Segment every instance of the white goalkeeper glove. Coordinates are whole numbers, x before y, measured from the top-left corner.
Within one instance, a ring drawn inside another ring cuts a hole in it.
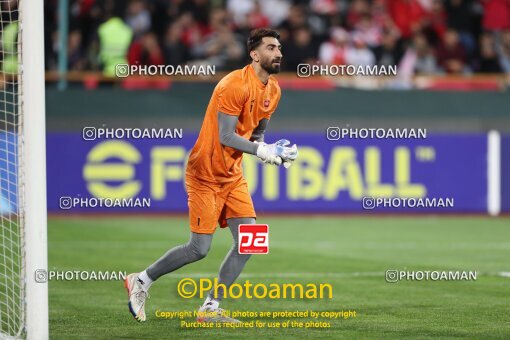
[[[298,154],[297,148],[296,144],[289,148],[290,141],[283,139],[273,144],[259,143],[258,142],[259,146],[257,150],[257,156],[265,163],[277,165],[281,165],[283,163],[286,168],[290,167],[290,162],[296,159]],[[288,165],[284,164],[287,163]]]
[[[297,145],[295,144],[290,147],[286,147],[290,144],[290,140],[283,139],[278,141],[274,144],[277,144],[285,147],[290,150],[287,157],[282,159],[283,164],[285,168],[289,168],[294,160],[297,159],[298,153]]]

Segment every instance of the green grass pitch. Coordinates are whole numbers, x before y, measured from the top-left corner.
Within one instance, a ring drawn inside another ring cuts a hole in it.
[[[510,272],[510,222],[508,218],[458,217],[259,217],[259,222],[270,224],[270,254],[256,255],[251,258],[238,282],[249,279],[252,283],[330,283],[333,287],[333,299],[313,300],[287,299],[249,299],[225,300],[221,306],[230,310],[258,311],[301,310],[327,311],[356,310],[357,318],[331,320],[331,329],[269,328],[241,329],[183,329],[178,319],[166,320],[155,317],[156,311],[194,311],[202,302],[201,298],[183,299],[176,294],[177,282],[187,274],[213,278],[230,245],[230,231],[217,229],[210,253],[206,258],[162,278],[152,286],[146,310],[148,321],[142,324],[132,318],[127,309],[127,295],[121,281],[108,282],[86,281],[53,281],[49,282],[50,338],[155,338],[198,337],[230,338],[234,337],[289,338],[303,337],[336,338],[453,337],[510,338],[510,277],[497,275],[502,272]],[[171,247],[187,241],[189,234],[186,218],[174,217],[55,217],[49,219],[49,270],[110,270],[131,272],[140,271]],[[412,281],[385,283],[384,272],[389,269],[414,270],[466,270],[479,272],[477,281]]]

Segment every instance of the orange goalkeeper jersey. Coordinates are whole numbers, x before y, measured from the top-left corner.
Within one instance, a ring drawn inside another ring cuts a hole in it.
[[[238,116],[238,120],[236,128],[236,133],[243,138],[250,139],[253,131],[263,118],[270,119],[278,104],[281,95],[281,91],[275,78],[270,76],[265,86],[258,78],[252,66],[247,64],[243,69],[235,70],[224,77],[216,86],[210,100],[198,138],[190,154],[185,175],[194,177],[201,181],[220,183],[225,183],[237,180],[242,176],[242,169],[241,164],[243,152],[224,146],[220,143],[218,123],[218,112]]]

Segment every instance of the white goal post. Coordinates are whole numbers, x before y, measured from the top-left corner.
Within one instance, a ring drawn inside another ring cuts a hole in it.
[[[0,338],[48,339],[48,283],[35,281],[36,270],[47,270],[47,220],[46,197],[45,98],[44,65],[44,0],[0,0],[1,20],[1,45],[2,61],[0,92],[2,92],[0,103],[0,267]]]
[[[46,196],[46,149],[44,56],[44,1],[38,0],[20,0],[21,8],[22,46],[22,112],[24,116],[24,127],[23,132],[25,161],[23,167],[25,171],[24,220],[25,224],[26,304],[26,330],[28,339],[48,339],[48,282],[40,283],[35,281],[35,272],[40,269],[47,270],[47,219]]]

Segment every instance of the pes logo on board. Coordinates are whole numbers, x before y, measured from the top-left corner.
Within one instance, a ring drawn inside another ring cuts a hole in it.
[[[240,224],[238,228],[239,241],[238,244],[238,254],[267,254],[269,251],[269,226],[266,224]]]

